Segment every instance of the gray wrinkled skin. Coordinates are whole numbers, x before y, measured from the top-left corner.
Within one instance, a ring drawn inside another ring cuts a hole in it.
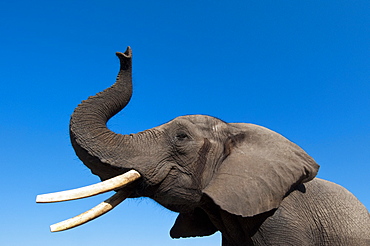
[[[217,231],[222,232],[222,246],[261,245],[370,245],[370,218],[367,209],[350,193],[342,187],[333,183],[315,178],[319,166],[304,150],[279,134],[260,126],[242,123],[226,123],[214,117],[199,115],[182,116],[160,126],[136,134],[124,135],[114,133],[106,127],[106,121],[126,106],[132,96],[131,67],[131,48],[124,53],[116,53],[120,60],[120,70],[115,85],[84,101],[75,109],[70,122],[70,131],[71,141],[77,155],[92,172],[104,180],[123,173],[130,169],[135,169],[142,175],[142,179],[129,187],[133,193],[132,197],[146,196],[152,198],[165,207],[180,213],[170,233],[173,238],[211,235]]]

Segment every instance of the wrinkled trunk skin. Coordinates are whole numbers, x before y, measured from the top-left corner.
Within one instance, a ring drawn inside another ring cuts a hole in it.
[[[122,157],[122,153],[127,153],[128,157],[133,151],[133,146],[130,144],[133,137],[126,135],[117,134],[109,130],[106,125],[107,121],[125,107],[130,100],[132,93],[132,56],[130,46],[124,53],[116,53],[120,60],[120,70],[115,84],[109,88],[91,97],[84,101],[76,108],[71,117],[70,124],[70,136],[72,145],[77,155],[92,172],[97,175],[103,180],[107,179],[122,173],[131,167],[127,165],[123,168],[122,163],[118,163]]]

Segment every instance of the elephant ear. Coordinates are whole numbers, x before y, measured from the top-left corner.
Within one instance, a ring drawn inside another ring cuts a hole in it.
[[[300,184],[311,180],[316,176],[319,166],[307,153],[298,146],[277,133],[260,126],[249,124],[238,123],[236,124],[231,124],[231,136],[225,145],[225,150],[228,155],[218,168],[212,179],[203,191],[207,195],[222,209],[230,213],[247,217],[253,216],[277,208],[283,199],[296,186]]]

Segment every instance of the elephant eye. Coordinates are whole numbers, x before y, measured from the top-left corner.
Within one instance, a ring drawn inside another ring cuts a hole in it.
[[[185,133],[180,133],[176,135],[176,139],[180,141],[182,141],[187,139],[190,137]]]

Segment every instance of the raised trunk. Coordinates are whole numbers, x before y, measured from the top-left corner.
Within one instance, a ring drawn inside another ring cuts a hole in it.
[[[132,56],[130,46],[124,53],[116,53],[120,60],[120,70],[115,84],[109,88],[91,97],[84,101],[76,108],[71,117],[70,124],[70,135],[71,141],[77,155],[83,162],[88,167],[103,180],[119,174],[126,170],[121,169],[123,163],[118,163],[126,147],[130,148],[131,137],[126,135],[117,134],[109,130],[106,125],[107,121],[125,107],[130,100],[132,93]]]

